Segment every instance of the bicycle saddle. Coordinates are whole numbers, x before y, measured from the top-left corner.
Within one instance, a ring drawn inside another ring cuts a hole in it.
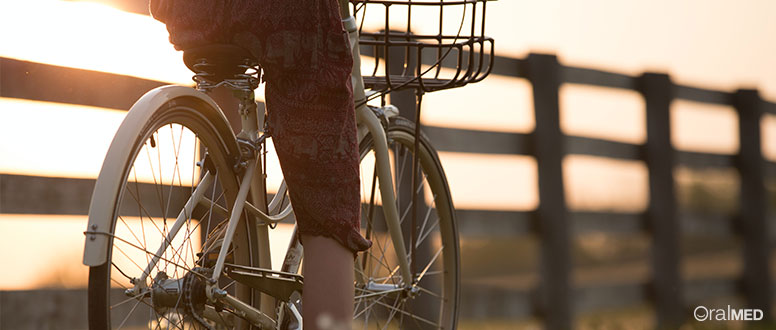
[[[186,66],[194,72],[199,74],[206,73],[206,79],[215,82],[219,82],[225,79],[233,78],[237,75],[245,73],[246,69],[258,65],[258,60],[247,50],[234,44],[210,44],[184,50],[183,59]]]

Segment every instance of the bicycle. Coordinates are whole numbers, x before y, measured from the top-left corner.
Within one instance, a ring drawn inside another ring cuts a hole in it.
[[[274,194],[267,191],[267,146],[271,138],[254,96],[260,73],[257,61],[235,45],[213,45],[184,51],[184,61],[195,73],[197,87],[165,86],[149,91],[132,106],[111,144],[94,189],[85,240],[84,263],[89,266],[89,324],[92,329],[132,327],[173,328],[301,329],[302,247],[294,231],[280,271],[271,269],[269,233],[279,222],[291,222],[294,213],[283,182]],[[391,31],[365,33],[359,28],[346,0],[340,1],[354,59],[353,81],[358,126],[362,189],[362,234],[374,244],[355,259],[356,299],[353,325],[366,328],[456,328],[460,295],[459,243],[451,194],[437,153],[417,125],[399,115],[397,107],[385,104],[385,94],[403,88],[414,88],[420,97],[425,92],[460,86],[483,79],[489,73],[492,62],[484,61],[488,43],[492,54],[493,40],[472,30],[468,37],[444,35],[431,36],[410,34]],[[227,85],[238,99],[242,130],[236,137],[218,105],[203,92]],[[353,1],[354,12],[366,11],[366,4],[385,6],[387,26],[389,6],[437,5],[441,11],[448,6],[482,8],[483,23],[486,0],[426,1]],[[361,76],[359,45],[372,46],[386,73]],[[392,74],[389,58],[392,47],[406,48],[402,74]],[[446,79],[439,69],[454,50],[458,57],[457,73]],[[425,48],[435,50],[437,61],[421,72]],[[382,106],[367,105],[367,101],[381,96]],[[417,102],[416,123],[420,116]]]

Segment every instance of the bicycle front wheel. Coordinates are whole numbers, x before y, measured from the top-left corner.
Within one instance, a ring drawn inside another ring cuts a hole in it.
[[[153,112],[138,136],[126,140],[114,139],[110,150],[130,145],[130,159],[109,159],[118,155],[108,152],[106,164],[121,163],[118,171],[103,170],[98,180],[121,181],[118,193],[96,191],[92,203],[111,204],[113,217],[110,229],[106,264],[89,268],[89,323],[91,329],[124,328],[172,328],[176,329],[201,328],[237,328],[248,329],[249,325],[224,306],[213,306],[205,297],[204,288],[219,250],[219,239],[231,209],[239,188],[238,176],[233,172],[234,157],[239,154],[230,128],[217,109],[193,97],[179,97],[167,102]],[[248,217],[241,217],[226,262],[249,266],[258,265],[255,226]],[[259,295],[246,286],[222,276],[220,286],[242,301],[255,305]],[[198,203],[188,203],[194,194],[200,197]]]
[[[454,329],[457,321],[460,281],[459,258],[459,245],[453,205],[445,174],[437,154],[425,136],[415,137],[414,123],[401,117],[393,117],[386,130],[393,180],[403,237],[413,279],[406,279],[402,277],[394,247],[394,242],[389,234],[383,213],[374,153],[374,141],[369,134],[361,143],[362,219],[361,228],[362,234],[374,243],[370,249],[356,257],[356,288],[353,327],[359,329]],[[413,206],[412,166],[415,138],[419,138],[419,171],[414,189],[417,193],[417,205]],[[402,283],[415,283],[410,290],[402,287]],[[417,214],[413,222],[413,209]]]

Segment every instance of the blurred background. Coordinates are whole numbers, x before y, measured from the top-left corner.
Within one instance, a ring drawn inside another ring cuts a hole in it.
[[[421,119],[429,136],[439,148],[458,211],[463,278],[461,329],[567,328],[596,329],[707,328],[742,328],[743,322],[693,322],[692,309],[698,306],[763,309],[773,316],[774,240],[776,233],[776,69],[776,3],[764,0],[723,1],[707,0],[630,2],[545,0],[535,1],[502,0],[488,3],[486,33],[497,40],[493,73],[481,83],[425,95]],[[148,89],[167,84],[192,85],[190,72],[169,43],[164,25],[149,17],[145,0],[60,1],[46,0],[5,0],[0,3],[0,261],[0,329],[37,328],[86,329],[85,292],[88,269],[80,263],[88,202],[106,150],[127,109]]]

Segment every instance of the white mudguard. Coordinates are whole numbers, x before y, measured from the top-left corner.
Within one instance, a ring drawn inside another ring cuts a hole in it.
[[[114,216],[114,208],[123,183],[122,176],[129,162],[133,152],[132,147],[150,118],[166,103],[179,98],[194,98],[202,101],[205,108],[209,105],[211,109],[203,109],[211,121],[224,121],[220,127],[229,127],[227,120],[214,101],[207,95],[189,87],[175,86],[164,86],[149,91],[132,106],[119,128],[111,144],[107,153],[93,192],[90,204],[83,259],[83,263],[88,266],[99,266],[106,262],[108,245],[110,241],[108,234],[112,231]]]

